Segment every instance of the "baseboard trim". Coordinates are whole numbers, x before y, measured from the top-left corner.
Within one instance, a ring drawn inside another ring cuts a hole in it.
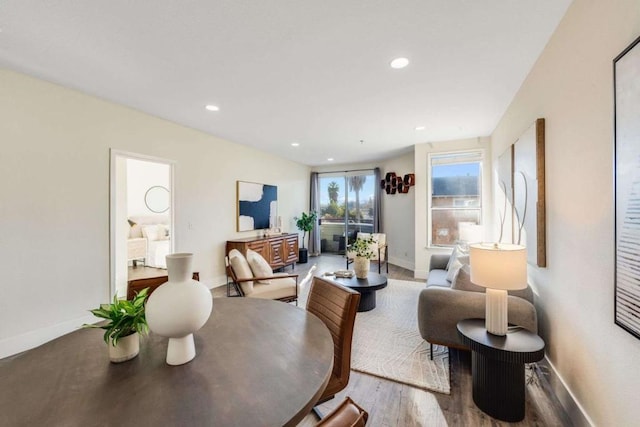
[[[571,420],[574,426],[579,427],[594,427],[595,425],[582,406],[575,398],[573,394],[557,371],[553,364],[549,360],[546,355],[545,358],[538,364],[544,366],[549,374],[546,377],[551,389]]]
[[[74,331],[81,327],[82,324],[89,323],[94,323],[98,320],[92,315],[89,315],[63,322],[58,324],[28,332],[17,336],[7,338],[0,340],[0,359],[14,355],[38,346],[66,334]]]
[[[407,269],[413,271],[415,266],[414,266],[412,262],[404,259],[392,257],[389,257],[388,263]]]

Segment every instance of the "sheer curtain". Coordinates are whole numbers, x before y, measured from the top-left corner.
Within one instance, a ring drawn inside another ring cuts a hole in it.
[[[380,185],[381,179],[381,175],[380,168],[376,167],[374,170],[374,189],[375,187],[374,208],[373,231],[376,233],[382,233],[383,229],[382,224],[383,224],[382,211],[382,190]]]
[[[318,172],[312,172],[310,182],[310,211],[315,211],[320,216],[320,199],[319,176]],[[309,246],[308,250],[310,256],[319,256],[321,251],[321,244],[319,223],[316,219],[316,224],[310,233]]]

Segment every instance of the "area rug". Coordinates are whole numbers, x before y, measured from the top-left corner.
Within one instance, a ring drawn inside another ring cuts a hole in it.
[[[357,314],[352,347],[352,370],[357,371],[413,386],[421,389],[450,394],[448,347],[434,345],[434,357],[431,361],[429,344],[419,335],[417,320],[418,293],[424,288],[423,283],[388,279],[388,287],[377,292],[377,307],[373,310]]]

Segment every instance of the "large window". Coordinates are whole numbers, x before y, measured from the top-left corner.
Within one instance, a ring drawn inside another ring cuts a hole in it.
[[[430,193],[429,203],[430,213],[429,217],[430,225],[430,232],[429,241],[432,246],[452,246],[460,239],[460,229],[468,225],[482,225],[482,165],[483,155],[482,151],[468,151],[464,152],[437,154],[429,155]]]
[[[376,179],[373,171],[355,171],[351,172],[320,174],[320,209],[319,213],[321,241],[321,252],[344,253],[347,245],[353,242],[357,232],[374,232],[374,212]]]

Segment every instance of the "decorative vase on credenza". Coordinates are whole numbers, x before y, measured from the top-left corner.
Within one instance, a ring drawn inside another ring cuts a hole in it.
[[[170,365],[180,365],[191,361],[196,355],[193,333],[202,328],[211,314],[213,301],[210,291],[204,284],[192,279],[192,261],[193,255],[189,253],[177,253],[166,256],[168,275],[168,281],[156,289],[150,296],[146,305],[146,317],[150,330],[154,333],[169,338],[166,361]]]

